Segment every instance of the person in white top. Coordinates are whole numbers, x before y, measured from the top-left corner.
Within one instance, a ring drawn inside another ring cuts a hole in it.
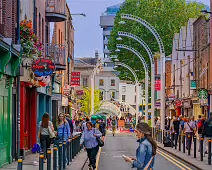
[[[184,132],[186,135],[186,149],[191,148],[192,140],[192,138],[195,132],[196,128],[195,122],[190,120],[192,119],[188,117],[187,120],[188,121],[184,123]]]

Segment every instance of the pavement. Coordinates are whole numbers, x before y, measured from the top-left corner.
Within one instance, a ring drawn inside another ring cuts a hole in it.
[[[135,153],[138,146],[138,144],[136,141],[136,139],[132,133],[125,133],[127,134],[122,133],[118,133],[113,137],[111,133],[108,133],[105,141],[105,145],[102,149],[100,157],[100,160],[98,164],[98,170],[106,170],[110,169],[113,170],[119,169],[123,170],[127,170],[131,169],[131,165],[123,160],[122,155],[135,156]],[[197,170],[196,168],[179,159],[172,155],[160,149],[158,149],[158,153],[156,156],[155,166],[154,169],[161,170],[171,170],[169,169],[176,170]]]
[[[69,170],[82,170],[84,166],[86,163],[87,159],[87,155],[86,151],[82,150],[72,161],[70,165],[67,165],[66,169]],[[26,158],[23,162],[23,170],[30,170],[39,169],[38,163],[39,157],[39,155],[37,154],[31,154],[26,157]],[[17,162],[15,162],[13,163],[8,165],[0,169],[2,170],[6,170],[17,169]],[[45,162],[44,166],[44,170],[48,169],[47,168],[47,164]]]

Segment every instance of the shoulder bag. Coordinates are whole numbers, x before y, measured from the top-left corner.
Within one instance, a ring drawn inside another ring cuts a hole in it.
[[[54,138],[55,138],[55,134],[54,131],[53,131],[51,126],[49,124],[48,128],[49,132],[49,135],[51,139]]]
[[[103,147],[104,146],[104,142],[100,137],[96,137],[97,142],[99,147]],[[94,135],[95,133],[95,128],[94,130]]]
[[[148,163],[144,168],[144,170],[148,170],[150,165],[152,162],[154,158],[154,156],[152,156],[152,157]],[[151,169],[150,168],[150,170],[151,170]]]
[[[54,141],[54,145],[59,145],[60,142],[64,142],[63,141],[64,139],[64,135],[65,125],[65,121],[63,125],[63,130],[62,141],[61,140],[61,139],[57,134],[57,136]]]

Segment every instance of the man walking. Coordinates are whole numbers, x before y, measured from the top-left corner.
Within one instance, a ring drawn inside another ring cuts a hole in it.
[[[188,117],[187,120],[188,121],[184,123],[184,131],[186,135],[186,149],[190,149],[191,147],[192,142],[192,138],[196,129],[196,125],[195,125],[194,121],[191,121],[191,118]]]
[[[114,116],[112,120],[112,131],[113,137],[115,134],[116,129],[117,125],[117,122],[115,116]]]

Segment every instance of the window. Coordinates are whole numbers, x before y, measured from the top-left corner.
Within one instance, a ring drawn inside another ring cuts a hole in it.
[[[115,92],[111,92],[111,98],[114,99],[115,99]]]
[[[102,90],[99,95],[99,99],[101,102],[104,98],[104,92]]]
[[[136,95],[134,98],[134,103],[136,103]]]
[[[126,95],[122,95],[122,101],[125,102]]]
[[[104,86],[104,81],[105,80],[101,79],[99,81],[99,86]]]
[[[113,78],[111,81],[111,86],[115,86],[115,80]]]
[[[126,86],[122,86],[122,92],[126,92]]]
[[[83,85],[84,87],[88,87],[88,79],[87,78],[83,78]]]

